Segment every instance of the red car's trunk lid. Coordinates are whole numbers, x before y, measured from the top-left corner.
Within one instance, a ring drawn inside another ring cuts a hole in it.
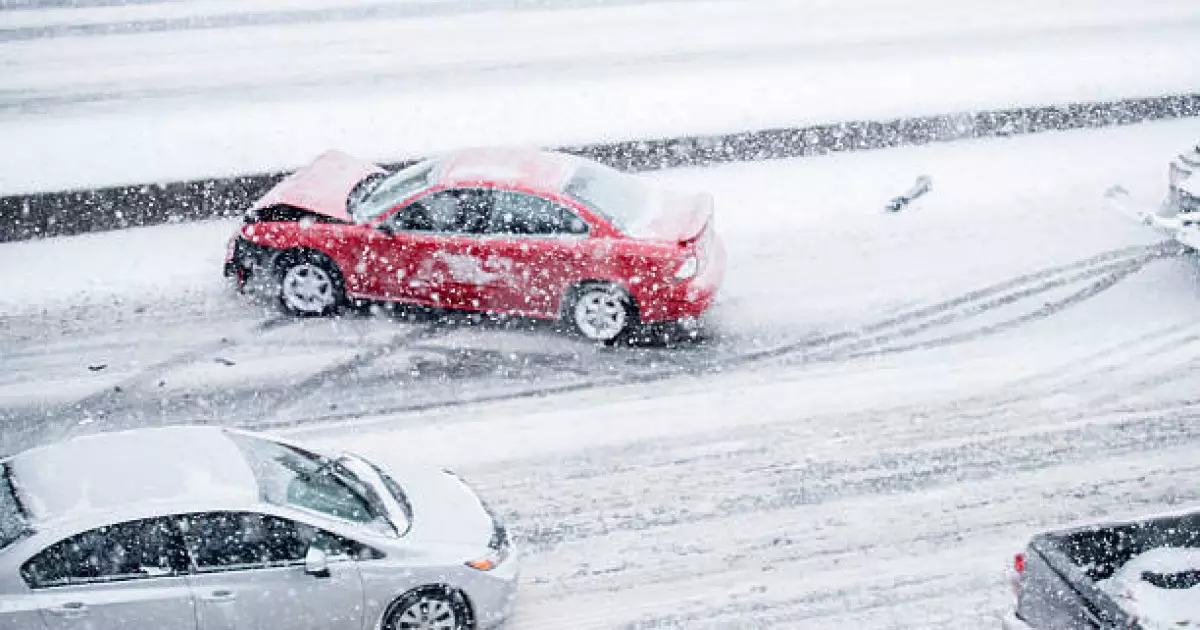
[[[636,236],[648,239],[687,243],[700,237],[714,214],[714,198],[708,193],[690,194],[663,191],[656,195],[651,204],[646,220],[636,231]]]
[[[327,151],[319,156],[311,163],[278,183],[253,205],[252,210],[280,204],[291,205],[347,222],[353,221],[346,208],[347,197],[354,186],[370,174],[385,172],[377,166],[338,151]]]

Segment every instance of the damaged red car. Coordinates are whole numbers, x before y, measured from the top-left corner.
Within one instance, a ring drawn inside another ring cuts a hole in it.
[[[714,232],[714,202],[709,194],[672,191],[595,162],[567,154],[529,149],[469,149],[429,159],[392,172],[339,152],[329,152],[277,184],[251,207],[228,249],[224,271],[243,287],[251,278],[266,281],[286,311],[299,315],[328,315],[349,301],[380,301],[562,320],[591,341],[613,342],[644,324],[694,319],[711,307],[724,274],[725,250]]]

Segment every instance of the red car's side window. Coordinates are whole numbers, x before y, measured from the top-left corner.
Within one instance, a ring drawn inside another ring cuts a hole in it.
[[[485,232],[492,205],[490,191],[479,189],[449,189],[430,194],[410,203],[394,212],[388,220],[389,226],[396,231],[450,234],[480,234]]]
[[[530,235],[586,235],[589,230],[588,224],[572,211],[550,200],[529,194],[507,191],[496,191],[488,231],[495,234]]]

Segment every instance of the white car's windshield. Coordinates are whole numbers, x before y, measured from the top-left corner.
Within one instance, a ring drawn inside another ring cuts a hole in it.
[[[599,165],[585,164],[578,169],[568,182],[564,189],[566,193],[609,220],[616,228],[630,235],[647,219],[651,210],[652,192],[646,184],[634,177],[611,168]]]
[[[10,467],[4,463],[0,468],[0,550],[5,548],[28,533],[28,524],[25,518],[12,483]]]
[[[376,491],[336,460],[325,458],[294,447],[263,439],[231,434],[230,438],[243,450],[258,482],[262,499],[270,503],[308,509],[339,518],[364,524],[383,525],[393,533],[399,533],[388,517],[387,513]]]
[[[409,197],[433,185],[432,173],[436,162],[432,160],[426,160],[391,174],[364,181],[350,196],[348,212],[358,223],[366,223],[378,217]]]

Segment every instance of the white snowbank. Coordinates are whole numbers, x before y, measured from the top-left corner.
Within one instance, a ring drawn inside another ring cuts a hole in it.
[[[1164,548],[1151,549],[1128,561],[1109,578],[1098,582],[1097,586],[1111,596],[1129,613],[1135,617],[1143,630],[1166,630],[1200,627],[1200,585],[1180,589],[1161,588],[1144,580],[1142,575],[1145,571],[1160,574],[1170,574],[1200,571],[1200,548]]]
[[[139,228],[58,238],[0,244],[0,277],[5,290],[0,298],[0,315],[88,303],[120,302],[130,300],[161,301],[187,294],[215,294],[223,288],[221,269],[225,253],[224,244],[235,231],[236,221],[207,221],[195,223]]]
[[[0,91],[11,106],[0,118],[0,135],[13,150],[0,153],[0,194],[225,175],[296,167],[327,148],[337,147],[370,159],[395,160],[466,145],[497,144],[553,145],[682,134],[728,132],[767,127],[1192,91],[1200,78],[1200,5],[1188,0],[1072,0],[1051,5],[1035,0],[980,4],[942,0],[809,3],[759,1],[672,3],[616,8],[442,16],[415,19],[237,28],[4,42]]]

